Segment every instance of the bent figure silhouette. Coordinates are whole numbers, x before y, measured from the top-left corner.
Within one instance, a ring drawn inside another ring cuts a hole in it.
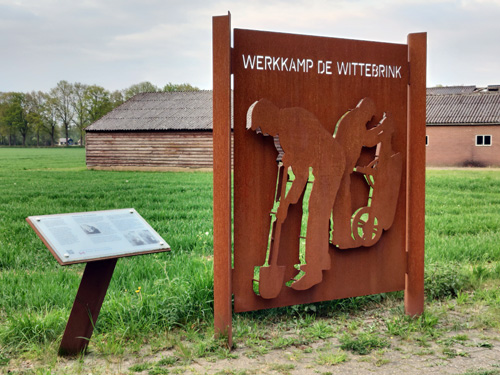
[[[249,108],[247,116],[247,129],[260,131],[266,135],[277,136],[284,153],[282,159],[285,179],[289,167],[293,171],[295,178],[288,193],[286,193],[286,182],[281,184],[280,202],[277,210],[272,245],[269,255],[269,267],[260,267],[259,282],[259,293],[264,298],[275,298],[281,289],[283,282],[284,267],[277,264],[280,239],[281,227],[287,216],[289,206],[298,202],[306,187],[311,169],[314,179],[309,201],[305,251],[305,264],[300,267],[304,273],[302,277],[291,284],[291,288],[298,290],[305,290],[321,282],[323,277],[322,272],[330,268],[329,244],[329,230],[331,213],[345,166],[345,160],[342,148],[339,144],[312,113],[299,107],[280,109],[265,98],[256,102]]]

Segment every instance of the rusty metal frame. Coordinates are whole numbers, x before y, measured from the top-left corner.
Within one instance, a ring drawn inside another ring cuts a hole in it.
[[[232,291],[231,244],[231,79],[230,14],[213,18],[213,161],[213,205],[214,227],[214,276],[214,322],[216,336],[227,337],[228,345],[232,346]]]
[[[231,48],[231,37],[230,14],[213,18],[213,80],[214,190],[214,322],[216,336],[227,338],[230,347],[232,343],[232,299],[236,286],[240,281],[232,268],[231,189],[231,76],[237,72],[231,57],[236,56],[238,46]],[[423,282],[424,260],[425,180],[425,127],[426,33],[409,34],[406,49],[408,55],[404,69],[408,73],[407,88],[407,101],[405,159],[404,169],[406,178],[402,182],[404,197],[403,210],[406,214],[399,228],[405,232],[400,249],[404,251],[404,258],[398,255],[397,264],[403,275],[402,282],[393,282],[390,290],[405,290],[405,310],[408,315],[417,315],[423,312],[424,305]],[[272,299],[255,299],[246,306],[241,306],[235,311],[244,311],[257,308],[267,308],[297,303],[297,295],[294,291],[284,298],[280,297],[283,304]],[[264,142],[251,144],[265,154],[268,161],[274,157],[271,151],[272,139]],[[303,294],[302,304],[321,300],[314,288],[311,293]],[[333,298],[340,298],[353,295],[353,291],[337,291],[333,294],[326,294]],[[295,220],[302,215],[302,209],[296,208],[288,214]],[[235,210],[241,214],[242,207],[235,197]],[[381,292],[380,287],[372,289],[368,286],[363,293],[372,291]],[[277,172],[271,171],[264,180],[269,181]],[[336,249],[336,256],[345,258],[345,253]],[[355,262],[364,250],[360,250],[353,258]],[[235,107],[240,99],[235,95]],[[235,149],[241,140],[235,139]],[[390,51],[397,47],[388,46]],[[291,39],[285,43],[291,43]],[[376,47],[365,45],[370,48]]]
[[[424,310],[424,259],[425,237],[425,137],[426,131],[425,127],[426,115],[426,55],[427,33],[422,33],[408,34],[409,61],[411,74],[408,91],[408,155],[407,160],[408,164],[407,187],[407,264],[405,294],[405,313],[412,316],[421,314]]]

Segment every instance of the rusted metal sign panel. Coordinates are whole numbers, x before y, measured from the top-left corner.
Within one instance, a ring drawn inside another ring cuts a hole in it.
[[[408,45],[392,44],[235,29],[232,57],[232,71],[234,75],[234,264],[232,287],[235,311],[245,311],[392,291],[405,289],[406,255],[406,239],[407,111],[409,78]]]
[[[408,44],[393,44],[234,29],[234,48],[230,47],[230,15],[215,17],[213,25],[214,107],[214,307],[216,335],[226,335],[231,346],[232,295],[238,312],[399,290],[405,290],[405,312],[411,316],[423,313],[424,291],[425,163],[425,115],[426,33],[408,34]],[[231,186],[230,161],[231,81],[233,77],[234,93],[234,253],[231,248]]]

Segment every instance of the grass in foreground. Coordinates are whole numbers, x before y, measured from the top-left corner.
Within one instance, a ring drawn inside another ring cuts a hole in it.
[[[55,213],[76,212],[133,207],[167,240],[174,252],[120,259],[118,263],[96,328],[98,332],[113,332],[126,339],[194,322],[211,320],[213,293],[212,268],[212,208],[211,173],[164,173],[87,171],[81,163],[84,158],[84,149],[0,149],[0,286],[0,341],[3,345],[23,351],[31,346],[51,342],[61,335],[80,280],[83,265],[60,267],[24,219],[28,216]]]
[[[85,170],[83,149],[0,149],[0,369],[13,358],[28,357],[41,359],[56,351],[81,277],[83,265],[60,267],[25,221],[26,216],[134,207],[169,243],[173,252],[119,259],[90,347],[103,355],[119,356],[139,350],[148,342],[155,351],[175,347],[177,360],[188,361],[196,356],[229,356],[212,337],[213,264],[212,253],[212,174],[205,173],[106,172]],[[429,301],[455,297],[455,308],[470,308],[472,304],[485,306],[481,314],[482,324],[497,328],[500,298],[494,288],[483,291],[483,285],[495,285],[500,279],[500,172],[490,170],[468,171],[427,171],[426,257],[426,291]],[[435,328],[444,318],[444,314],[431,314],[417,321],[407,319],[400,314],[401,292],[235,315],[235,343],[245,343],[255,355],[277,348],[301,345],[347,333],[356,343],[363,331],[354,326],[364,323],[352,317],[356,312],[381,304],[398,305],[382,329],[404,338],[404,330],[424,341],[434,336]],[[298,336],[285,338],[275,334],[282,326],[300,332]],[[320,317],[335,318],[325,323]],[[338,361],[344,360],[344,354],[340,352]],[[375,337],[366,336],[367,343]]]

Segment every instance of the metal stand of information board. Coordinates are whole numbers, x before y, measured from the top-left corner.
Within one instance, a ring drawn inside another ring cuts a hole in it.
[[[100,211],[34,216],[30,216],[26,220],[50,251],[61,266],[80,263],[87,263],[85,268],[66,327],[59,349],[59,356],[79,355],[87,349],[111,279],[118,259],[122,257],[149,254],[169,251],[170,247],[162,237],[145,221],[134,208]]]
[[[117,258],[95,261],[87,263],[82,278],[59,349],[59,355],[65,356],[70,355],[76,355],[85,351],[89,343],[103,302],[117,262]]]

